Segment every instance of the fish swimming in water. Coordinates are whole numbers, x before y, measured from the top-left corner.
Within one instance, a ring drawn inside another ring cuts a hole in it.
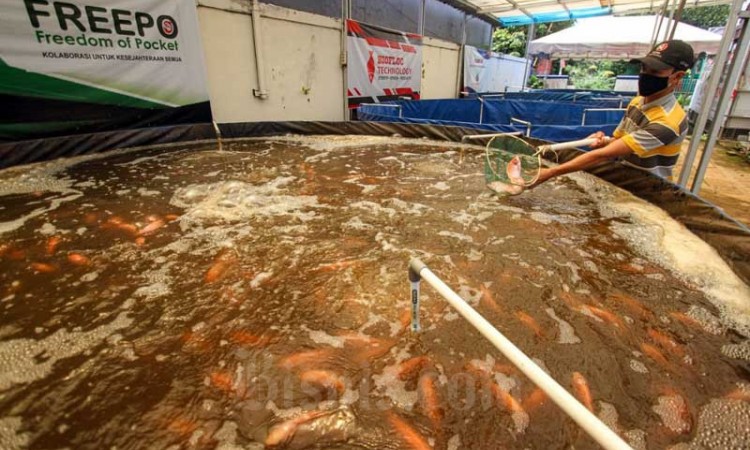
[[[401,363],[399,366],[398,378],[403,381],[406,381],[414,378],[430,363],[430,359],[424,355],[411,358]]]
[[[622,305],[633,313],[639,316],[644,319],[650,319],[653,317],[653,313],[640,302],[637,300],[627,295],[620,293],[616,293],[614,294],[610,294],[608,298],[618,304]]]
[[[333,355],[333,350],[328,348],[318,349],[299,352],[287,356],[278,361],[279,366],[288,370],[289,370],[313,364],[319,364],[329,358]]]
[[[56,251],[57,248],[62,241],[62,238],[59,236],[53,236],[48,239],[46,246],[46,254],[49,256],[53,256]]]
[[[303,383],[303,388],[307,386],[311,387],[316,391],[313,393],[323,393],[327,396],[331,394],[336,394],[336,396],[341,396],[344,392],[346,387],[344,381],[336,374],[327,370],[307,370],[299,374],[300,381]]]
[[[420,377],[418,384],[418,394],[420,401],[420,406],[424,415],[430,419],[433,429],[436,433],[440,433],[442,429],[441,425],[444,415],[444,411],[441,404],[436,384],[436,375],[433,373],[428,373]]]
[[[577,397],[586,408],[593,412],[594,410],[593,402],[592,397],[588,383],[584,376],[578,372],[574,372],[572,376],[572,381],[573,389]]]
[[[489,289],[485,285],[481,285],[480,288],[481,293],[480,304],[483,304],[498,314],[503,314],[503,310],[494,299]]]
[[[264,443],[266,447],[271,448],[283,445],[291,441],[299,426],[329,413],[325,411],[313,410],[305,412],[294,418],[285,421],[272,427],[269,431]]]
[[[150,222],[150,223],[139,230],[139,235],[146,236],[152,234],[162,227],[166,225],[166,223],[164,220],[156,218],[156,219]]]
[[[531,412],[543,406],[549,402],[549,400],[547,396],[542,389],[538,387],[533,391],[523,400],[522,405],[525,411]]]
[[[204,277],[205,283],[213,283],[223,278],[226,273],[236,262],[236,257],[232,253],[222,250],[216,258],[212,266],[207,271]]]
[[[608,310],[591,305],[585,306],[597,317],[604,321],[609,323],[622,331],[625,327],[625,325],[622,319],[621,319],[615,314]]]
[[[424,437],[416,430],[404,420],[396,414],[392,412],[388,412],[388,420],[394,430],[395,430],[406,447],[413,450],[430,450],[432,448]]]
[[[81,254],[77,253],[69,253],[67,257],[68,261],[72,264],[80,266],[85,266],[90,264],[91,262],[89,258]]]
[[[671,371],[672,367],[664,355],[655,347],[651,345],[646,343],[641,343],[640,347],[643,353],[656,362],[664,368]]]
[[[652,328],[648,328],[647,333],[651,340],[660,346],[664,349],[674,354],[680,358],[683,358],[685,355],[685,351],[684,347],[673,339],[668,335],[664,333]]]
[[[544,333],[541,327],[534,318],[522,311],[516,311],[515,315],[518,319],[520,321],[530,329],[532,330],[537,337],[544,337]]]
[[[39,273],[53,273],[57,271],[57,267],[51,264],[45,263],[36,262],[31,264],[31,268],[36,272]]]

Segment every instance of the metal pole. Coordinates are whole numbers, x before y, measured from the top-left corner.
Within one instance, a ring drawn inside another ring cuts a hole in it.
[[[422,278],[427,282],[462,316],[537,386],[587,433],[606,450],[614,449],[633,450],[629,445],[567,391],[475,310],[436,276],[425,264],[415,257],[409,263],[410,281],[413,273]]]
[[[706,123],[711,110],[711,105],[712,101],[715,96],[729,50],[730,45],[733,41],[734,33],[725,32],[713,65],[703,97],[703,103],[702,107],[694,127],[689,146],[678,181],[679,186],[686,187]],[[727,22],[727,29],[734,28],[737,22],[739,12],[744,0],[733,0],[732,6],[730,12]]]
[[[340,62],[343,74],[343,121],[349,121],[348,85],[348,47],[347,34],[348,20],[350,16],[349,9],[349,0],[342,0],[342,22],[341,45]]]
[[[676,25],[673,19],[674,17],[675,9],[677,2],[677,0],[673,0],[672,3],[672,7],[670,11],[669,20],[669,21],[666,28],[665,29],[664,36],[662,40],[667,40],[667,38],[670,32],[670,29],[674,28]]]
[[[652,36],[651,45],[652,49],[655,45],[660,32],[664,17],[665,16],[669,0],[665,0],[660,11],[658,18],[655,22],[655,26],[654,31]]]
[[[534,39],[535,25],[533,21],[529,25],[527,42],[526,46],[525,55],[525,59],[527,60],[524,75],[524,79],[522,85],[522,92],[525,91],[530,73],[531,69],[531,65],[529,61],[529,50],[531,41]]]
[[[736,86],[738,79],[750,41],[750,32],[748,32],[748,19],[742,19],[742,25],[739,43],[733,54],[733,58],[728,71],[711,126],[696,174],[693,180],[693,184],[691,190],[694,194],[698,195],[700,191],[707,167],[713,153],[716,142],[721,133],[725,115],[728,111],[733,89]],[[726,33],[734,37],[734,30],[728,29]],[[731,25],[728,22],[727,27]]]
[[[668,40],[672,40],[674,37],[677,26],[678,23],[680,22],[683,10],[686,3],[686,0],[680,0],[680,3],[673,23],[673,27],[670,32]]]

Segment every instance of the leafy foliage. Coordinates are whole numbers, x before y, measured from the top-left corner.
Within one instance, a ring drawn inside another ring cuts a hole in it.
[[[519,57],[525,54],[526,47],[528,36],[528,26],[512,26],[514,27],[500,28],[496,29],[493,35],[492,51]],[[573,25],[575,21],[563,21],[544,24],[536,24],[534,34],[535,38],[543,37],[554,32],[560,31]]]
[[[728,5],[715,5],[713,6],[707,6],[692,8],[686,8],[683,12],[681,19],[681,21],[701,28],[707,29],[711,27],[718,27],[725,26],[727,21],[730,9]]]

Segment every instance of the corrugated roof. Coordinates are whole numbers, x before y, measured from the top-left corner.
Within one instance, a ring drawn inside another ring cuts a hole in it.
[[[494,16],[505,26],[552,22],[614,14],[619,15],[626,13],[640,11],[652,11],[656,14],[663,5],[663,0],[519,0],[461,0],[461,2],[475,7],[478,13]],[[730,4],[731,0],[688,0],[685,7],[707,6],[711,5]]]

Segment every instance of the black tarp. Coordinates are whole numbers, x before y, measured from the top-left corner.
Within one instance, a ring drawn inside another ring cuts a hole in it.
[[[721,256],[746,283],[750,284],[750,229],[727,215],[720,209],[674,184],[648,173],[613,162],[606,162],[592,168],[589,172],[665,210],[668,214],[716,249]],[[215,139],[216,135],[212,124],[189,125],[97,133],[0,144],[0,168],[46,160],[124,148]],[[410,124],[371,122],[255,122],[225,124],[219,125],[223,138],[275,136],[290,134],[313,135],[359,135],[398,136],[410,138],[427,138],[435,140],[460,142],[462,137],[468,134],[482,134],[487,132],[472,128]],[[577,149],[558,152],[559,162],[567,161],[581,153]],[[543,142],[531,139],[531,144],[536,146]]]

